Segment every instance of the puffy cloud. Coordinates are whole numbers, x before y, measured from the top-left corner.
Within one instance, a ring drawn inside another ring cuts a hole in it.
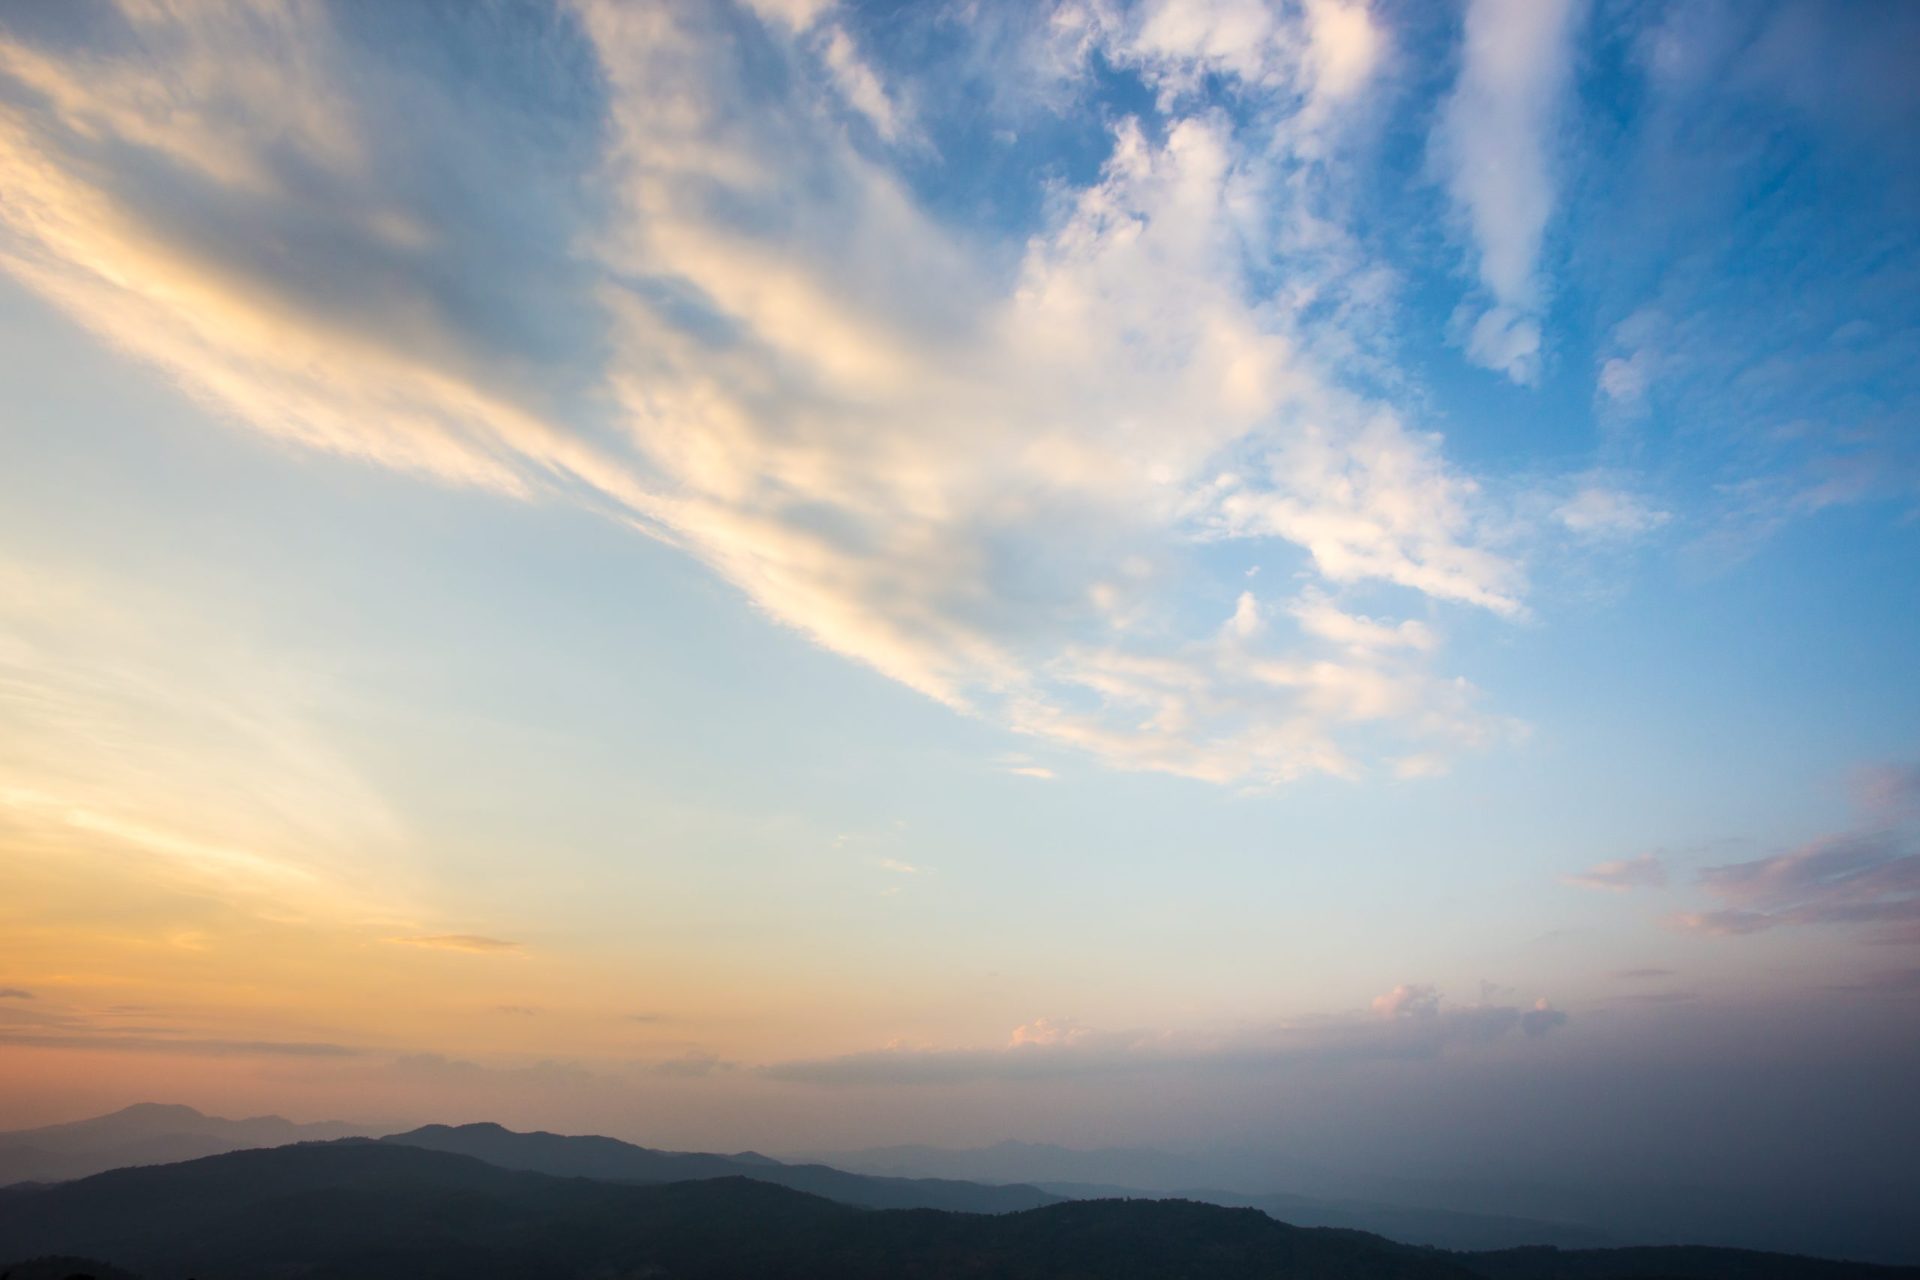
[[[1668,875],[1664,864],[1657,854],[1647,853],[1633,858],[1603,862],[1578,873],[1563,877],[1563,882],[1581,888],[1612,891],[1624,891],[1637,888],[1662,887],[1668,883]]]
[[[1371,1006],[1375,1013],[1385,1018],[1432,1017],[1439,1013],[1440,995],[1433,986],[1424,984],[1400,984],[1388,992],[1373,999]]]
[[[35,998],[34,993],[28,989],[17,987],[0,987],[0,999],[11,999],[26,1000]]]
[[[1015,1028],[1009,1036],[1009,1046],[1014,1047],[1026,1045],[1045,1046],[1073,1044],[1086,1036],[1086,1029],[1070,1019],[1058,1019],[1042,1017]]]
[[[1585,6],[1578,0],[1471,0],[1467,7],[1460,71],[1433,138],[1433,152],[1473,237],[1480,284],[1493,301],[1469,325],[1465,340],[1468,357],[1525,385],[1538,380],[1541,342],[1540,318],[1547,294],[1540,277],[1540,257],[1555,202],[1553,142],[1558,112],[1570,78],[1573,34]]]
[[[1069,8],[1071,23],[1086,29],[1111,62],[1138,69],[1159,92],[1163,110],[1173,110],[1182,97],[1199,93],[1210,76],[1230,79],[1251,95],[1288,94],[1300,98],[1302,123],[1322,126],[1335,109],[1351,102],[1373,79],[1386,53],[1387,39],[1365,0],[1309,0],[1295,12],[1256,0],[1152,0],[1135,6],[1089,5]]]

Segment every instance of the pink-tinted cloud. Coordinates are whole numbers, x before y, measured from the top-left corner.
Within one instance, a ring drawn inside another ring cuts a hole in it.
[[[1850,790],[1855,804],[1866,814],[1895,822],[1920,815],[1920,764],[1904,763],[1883,763],[1857,769],[1850,780]]]
[[[1429,1017],[1437,1015],[1441,996],[1433,986],[1426,984],[1399,984],[1390,991],[1374,998],[1370,1005],[1376,1014],[1388,1018]]]
[[[1891,830],[1828,836],[1773,857],[1708,868],[1699,875],[1701,885],[1724,904],[1720,908],[1675,914],[1668,921],[1682,930],[1724,936],[1755,933],[1786,925],[1863,925],[1920,926],[1920,858],[1906,834]]]
[[[1581,872],[1563,877],[1564,882],[1580,888],[1619,892],[1639,888],[1655,888],[1665,886],[1669,880],[1666,869],[1657,854],[1647,853],[1634,858],[1601,862]]]

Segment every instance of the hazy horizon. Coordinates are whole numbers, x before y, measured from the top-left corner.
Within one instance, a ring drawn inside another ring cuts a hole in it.
[[[148,1100],[303,1121],[491,1121],[708,1152],[1036,1142],[1267,1156],[1348,1176],[1507,1188],[1670,1186],[1761,1224],[1796,1204],[1844,1229],[1920,1196],[1920,676],[1920,5],[1632,0],[1065,0],[894,5],[851,0],[506,0],[484,5],[96,1],[0,6],[0,1129],[30,1128]]]

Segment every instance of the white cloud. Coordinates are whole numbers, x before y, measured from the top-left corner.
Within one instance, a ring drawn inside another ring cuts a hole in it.
[[[1395,776],[1404,779],[1434,778],[1444,776],[1449,772],[1449,763],[1444,757],[1430,754],[1418,754],[1398,758],[1391,762]]]
[[[1000,766],[1005,772],[1018,776],[1041,780],[1053,780],[1058,776],[1052,768],[1037,763],[1027,756],[1016,754],[1003,757],[999,762]]]
[[[1467,684],[1441,674],[1430,624],[1381,611],[1458,604],[1521,617],[1521,567],[1493,545],[1480,487],[1392,405],[1349,389],[1337,360],[1341,306],[1374,290],[1326,211],[1326,142],[1380,64],[1386,45],[1364,6],[1320,1],[1295,12],[1228,4],[1061,18],[1159,84],[1174,113],[1161,133],[1118,120],[1098,177],[1057,197],[1016,255],[986,249],[923,211],[901,177],[855,144],[837,93],[887,137],[904,119],[823,6],[782,7],[765,34],[797,74],[766,84],[710,9],[581,3],[580,24],[604,75],[608,107],[594,173],[557,182],[507,237],[393,179],[425,159],[510,202],[539,163],[507,124],[476,143],[450,99],[313,30],[217,10],[139,11],[151,59],[7,47],[0,152],[12,174],[0,259],[14,275],[235,421],[305,444],[520,497],[581,501],[696,555],[776,621],[953,707],[1118,766],[1256,786],[1319,771],[1352,776],[1379,760],[1434,760],[1507,734]],[[583,338],[560,357],[497,350],[434,293],[458,245]],[[1247,597],[1223,631],[1210,561],[1223,546],[1299,562],[1315,592],[1292,604]],[[1185,94],[1204,75],[1230,75],[1255,109],[1251,126]],[[272,247],[318,220],[342,262],[285,263]],[[99,158],[102,146],[166,172],[165,194]],[[1312,297],[1251,288],[1250,270],[1311,284]],[[280,168],[291,148],[327,198],[319,205]],[[1339,590],[1390,588],[1364,615],[1333,604]],[[833,75],[798,74],[823,55]]]
[[[1540,317],[1548,293],[1539,273],[1542,250],[1555,203],[1554,134],[1572,66],[1572,39],[1584,7],[1580,0],[1469,0],[1459,74],[1432,141],[1451,196],[1463,214],[1475,245],[1478,281],[1492,301],[1469,326],[1465,342],[1468,357],[1525,385],[1538,380],[1541,342]]]
[[[1647,534],[1667,523],[1670,513],[1651,506],[1633,494],[1599,485],[1587,485],[1556,509],[1554,515],[1570,532],[1585,538],[1597,540],[1629,539]]]
[[[871,123],[880,137],[889,142],[898,140],[906,128],[904,115],[874,70],[861,56],[852,38],[843,27],[833,26],[821,48],[821,55],[837,87],[848,103]]]
[[[1048,1017],[1041,1017],[1015,1028],[1009,1036],[1009,1047],[1071,1045],[1085,1038],[1088,1030],[1071,1019],[1056,1019]]]
[[[1331,582],[1380,581],[1517,614],[1518,571],[1500,556],[1472,546],[1477,488],[1448,470],[1434,438],[1409,433],[1385,407],[1352,397],[1300,353],[1287,313],[1247,300],[1239,271],[1276,191],[1267,161],[1216,114],[1196,107],[1156,143],[1124,121],[1101,179],[1064,202],[1059,218],[1032,239],[1004,294],[983,293],[961,250],[916,213],[893,179],[830,138],[807,138],[810,167],[838,176],[834,219],[786,212],[804,238],[777,247],[712,226],[702,205],[713,168],[746,174],[793,161],[748,138],[738,159],[703,152],[690,175],[677,158],[691,152],[653,117],[676,72],[622,38],[614,18],[593,23],[627,125],[616,173],[648,231],[613,248],[622,272],[677,275],[741,336],[723,347],[692,343],[641,298],[622,298],[628,349],[646,363],[617,381],[643,449],[677,493],[649,510],[778,618],[954,706],[1001,717],[1019,731],[1088,749],[1112,764],[1218,780],[1266,780],[1355,766],[1318,719],[1342,685],[1422,715],[1420,692],[1442,688],[1415,670],[1384,671],[1301,647],[1259,657],[1178,629],[1166,596],[1193,540],[1285,538],[1305,548]],[[1272,15],[1154,11],[1114,40],[1160,73],[1211,62],[1257,83],[1299,61],[1238,62],[1218,33]],[[854,240],[888,275],[926,281],[911,299],[847,286],[842,244]],[[1443,740],[1487,735],[1458,696],[1423,725]],[[1258,628],[1258,603],[1248,598],[1230,629],[1244,641]],[[1022,547],[1017,578],[1004,578],[999,548]],[[963,315],[917,305],[928,294],[966,304]],[[1040,612],[1009,618],[1006,605],[1024,597]],[[1351,720],[1381,719],[1346,698]]]
[[[1136,6],[1091,5],[1079,9],[1076,24],[1089,28],[1112,61],[1137,67],[1159,91],[1163,109],[1177,109],[1180,98],[1197,93],[1208,76],[1231,77],[1246,91],[1297,94],[1301,100],[1298,126],[1320,127],[1335,109],[1351,101],[1375,78],[1388,45],[1365,0],[1309,0],[1295,13],[1260,0],[1151,0]]]
[[[1433,631],[1423,623],[1413,620],[1390,623],[1342,612],[1322,593],[1309,591],[1290,604],[1290,611],[1307,633],[1351,650],[1366,651],[1401,648],[1423,651],[1433,649],[1438,641]]]

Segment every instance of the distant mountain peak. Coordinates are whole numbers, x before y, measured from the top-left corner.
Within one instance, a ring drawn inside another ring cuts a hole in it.
[[[107,1121],[119,1119],[206,1121],[216,1119],[189,1105],[146,1101],[134,1103],[104,1115],[91,1118],[96,1121]]]
[[[67,1181],[112,1168],[170,1163],[243,1148],[272,1147],[303,1140],[328,1140],[366,1134],[368,1129],[339,1122],[297,1123],[276,1115],[256,1116],[238,1120],[209,1115],[185,1104],[142,1101],[104,1115],[0,1135],[0,1184]]]

